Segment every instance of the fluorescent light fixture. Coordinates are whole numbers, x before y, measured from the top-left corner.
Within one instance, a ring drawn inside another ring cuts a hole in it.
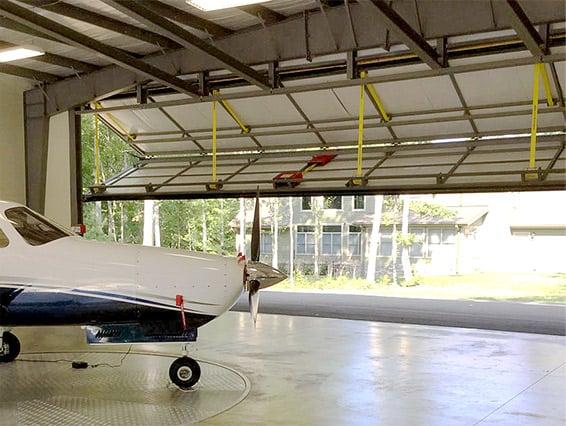
[[[186,0],[186,3],[199,9],[205,11],[210,11],[241,6],[253,4],[266,2],[271,0]]]
[[[0,63],[13,61],[42,55],[45,53],[43,52],[29,48],[19,47],[11,47],[13,48],[1,49],[0,52]]]

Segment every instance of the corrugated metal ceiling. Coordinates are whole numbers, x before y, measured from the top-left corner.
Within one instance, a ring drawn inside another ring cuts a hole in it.
[[[274,0],[261,5],[204,13],[181,1],[63,0],[57,2],[36,0],[1,0],[0,5],[0,42],[35,45],[52,55],[0,66],[0,71],[38,79],[48,115],[79,106],[78,114],[93,114],[94,100],[100,103],[99,115],[136,151],[140,159],[133,168],[92,189],[86,199],[128,198],[205,197],[251,195],[258,189],[265,194],[344,192],[422,192],[551,189],[563,188],[566,175],[564,86],[566,71],[566,20],[564,2],[523,0],[458,2],[429,0],[359,1],[355,2]],[[536,166],[540,171],[525,173],[529,166],[534,64],[544,62],[552,106],[541,82]],[[274,181],[275,175],[300,171],[317,155],[337,155],[331,162],[304,172],[302,180]],[[360,86],[364,83],[363,151],[358,151]],[[217,102],[217,151],[213,154],[212,103]],[[374,89],[385,110],[380,112],[369,89]],[[74,67],[59,57],[80,61]],[[218,182],[212,182],[214,157]]]

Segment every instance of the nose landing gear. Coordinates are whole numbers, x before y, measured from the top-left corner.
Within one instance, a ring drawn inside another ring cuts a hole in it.
[[[172,382],[182,390],[188,390],[197,383],[200,378],[201,372],[199,364],[193,359],[187,356],[182,356],[174,361],[170,367],[169,372],[169,376]]]
[[[13,334],[7,331],[0,334],[0,362],[10,362],[14,360],[18,356],[20,352],[20,343],[17,337]]]

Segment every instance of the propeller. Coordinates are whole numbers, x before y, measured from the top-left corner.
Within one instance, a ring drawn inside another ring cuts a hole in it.
[[[255,202],[252,228],[251,243],[251,261],[255,263],[259,262],[260,256],[260,209],[259,190],[257,191]],[[248,295],[250,313],[253,319],[254,327],[256,326],[257,318],[259,307],[259,290],[261,284],[256,277],[255,279],[251,279],[248,286],[249,296]]]
[[[260,208],[259,191],[258,191],[255,202],[253,222],[252,227],[251,250],[251,259],[247,262],[246,269],[247,277],[246,286],[249,293],[248,297],[250,313],[254,322],[254,326],[256,325],[259,306],[259,290],[276,284],[286,278],[285,274],[270,266],[259,261],[260,257]]]
[[[254,262],[258,262],[260,258],[260,206],[259,193],[257,193],[255,201],[254,214],[252,227],[251,250],[251,260]]]

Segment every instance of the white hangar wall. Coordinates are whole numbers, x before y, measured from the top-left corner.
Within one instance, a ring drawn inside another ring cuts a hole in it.
[[[22,203],[26,203],[25,174],[24,116],[23,105],[23,93],[34,86],[30,80],[1,74],[0,79],[0,199]],[[52,117],[49,124],[49,149],[47,171],[46,196],[45,215],[60,223],[66,225],[71,225],[70,200],[70,179],[71,181],[69,150],[69,115],[65,112]]]
[[[50,117],[49,128],[49,140],[47,170],[45,206],[45,215],[59,223],[66,226],[71,226],[71,212],[70,183],[71,179],[70,162],[70,151],[69,116],[67,112]]]
[[[32,88],[33,84],[29,80],[2,74],[0,78],[0,199],[24,203],[26,199],[25,190],[25,166],[24,133],[23,92]]]

